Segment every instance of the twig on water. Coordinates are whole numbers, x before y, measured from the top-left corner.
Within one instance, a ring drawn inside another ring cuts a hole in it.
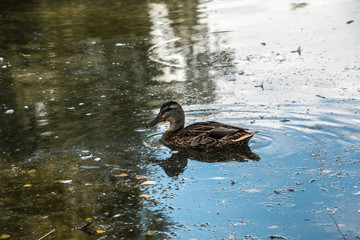
[[[334,218],[333,218],[332,214],[328,213],[331,218],[334,222],[336,226],[337,230],[341,236],[342,236],[344,240],[346,240],[346,238],[342,233],[339,228],[338,224]]]
[[[88,221],[87,223],[77,228],[75,228],[76,230],[87,231],[89,226],[94,222],[92,221]]]
[[[37,240],[42,240],[43,239],[51,234],[57,230],[55,229],[51,230],[51,231],[44,235],[40,238]]]

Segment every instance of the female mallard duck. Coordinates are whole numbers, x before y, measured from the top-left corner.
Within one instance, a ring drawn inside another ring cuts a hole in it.
[[[183,109],[176,101],[169,101],[161,106],[160,110],[156,118],[145,127],[152,127],[161,122],[166,121],[170,122],[170,125],[166,132],[163,134],[161,139],[164,145],[171,147],[190,148],[201,148],[205,149],[212,148],[220,148],[238,146],[247,144],[252,136],[258,132],[247,132],[246,129],[221,123],[212,121],[194,123],[184,128],[185,116]]]

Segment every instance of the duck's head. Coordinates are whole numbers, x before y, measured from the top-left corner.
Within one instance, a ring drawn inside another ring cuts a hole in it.
[[[147,128],[152,127],[156,125],[161,122],[167,121],[170,122],[170,126],[168,130],[169,131],[174,131],[184,128],[185,116],[184,112],[182,108],[177,102],[173,101],[170,101],[163,104],[162,105],[158,114],[155,119],[146,125]]]

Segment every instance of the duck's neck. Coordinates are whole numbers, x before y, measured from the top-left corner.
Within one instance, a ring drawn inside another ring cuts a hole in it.
[[[163,142],[164,141],[167,141],[175,132],[184,128],[184,122],[185,122],[183,118],[182,120],[178,121],[177,121],[172,122],[171,120],[169,128],[165,132],[162,137]]]

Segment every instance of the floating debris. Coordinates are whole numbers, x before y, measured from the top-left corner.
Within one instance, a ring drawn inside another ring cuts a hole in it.
[[[122,174],[118,174],[117,177],[125,177],[129,175],[126,173],[120,173]]]
[[[347,21],[346,24],[350,24],[354,22],[354,20],[349,20],[351,21]]]
[[[209,179],[216,180],[222,180],[227,178],[224,177],[213,177]]]
[[[286,237],[278,235],[269,235],[268,237],[271,239],[288,239]]]
[[[104,231],[106,230],[98,229],[97,228],[96,233],[99,234],[106,232]]]
[[[252,193],[256,193],[261,192],[261,190],[253,188],[254,189],[249,189],[243,190],[243,192]]]
[[[339,156],[337,156],[337,160],[339,164],[340,167],[341,165],[341,157]]]
[[[93,223],[92,218],[87,218],[86,221],[88,222],[83,225],[79,227],[75,228],[75,230],[87,231],[89,226]],[[88,220],[89,219],[91,220]]]
[[[269,226],[268,229],[276,229],[280,227],[278,226],[272,225],[274,226]]]
[[[134,177],[137,179],[145,179],[148,177],[144,175],[138,175]]]
[[[6,111],[5,114],[10,114],[14,113],[14,110],[12,109],[10,109]]]
[[[140,184],[141,185],[153,185],[157,183],[153,181],[152,181],[146,181]]]
[[[82,155],[81,160],[85,160],[89,159],[93,157],[92,153],[91,155],[87,156],[83,156]]]
[[[157,231],[155,230],[148,230],[146,233],[147,236],[151,236],[157,233]]]
[[[5,239],[10,238],[10,235],[8,234],[2,234],[0,237],[0,239]]]
[[[57,182],[60,182],[58,183],[69,184],[73,182],[73,180],[61,180]]]
[[[302,52],[300,45],[297,50],[293,51],[290,52],[293,53],[298,53],[300,57],[301,55],[301,50]]]
[[[322,171],[319,173],[323,174],[327,174],[333,172],[333,170],[327,169],[323,169],[319,170]]]
[[[279,121],[283,123],[286,122],[290,122],[290,120],[288,119],[283,119]]]
[[[260,87],[263,91],[264,89],[263,81],[260,85],[256,85],[255,87]]]
[[[141,198],[146,198],[151,196],[148,194],[142,194],[138,196]]]
[[[303,8],[307,6],[309,4],[305,2],[301,2],[303,3],[294,3],[290,4],[292,5],[292,10],[295,10],[299,8]]]
[[[57,230],[55,229],[52,230],[37,240],[41,240],[45,238]]]

